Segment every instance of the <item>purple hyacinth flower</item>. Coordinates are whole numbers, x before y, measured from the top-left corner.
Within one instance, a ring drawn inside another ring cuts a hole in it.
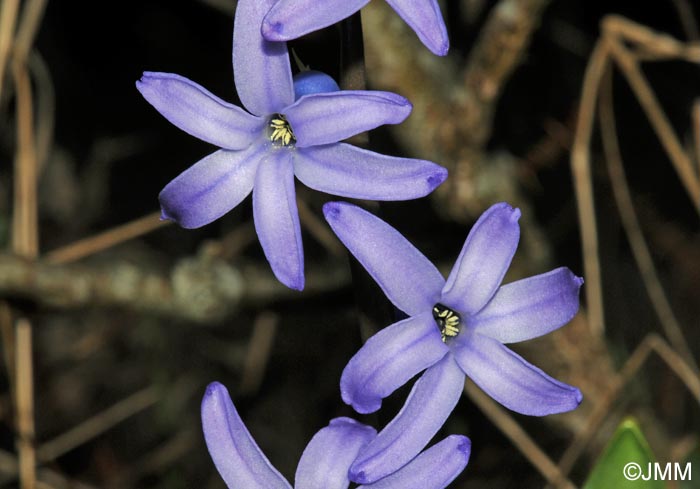
[[[291,489],[290,485],[272,465],[259,448],[244,425],[233,404],[226,388],[217,381],[208,386],[202,402],[201,412],[204,435],[208,449],[216,467],[229,489]],[[294,486],[298,489],[347,489],[350,483],[348,469],[361,449],[377,435],[374,429],[349,418],[334,418],[327,426],[315,434],[303,452],[296,473]],[[471,441],[463,436],[451,435],[416,457],[416,453],[411,454],[412,461],[374,483],[360,487],[368,489],[443,489],[466,467],[471,451]]]
[[[504,203],[494,205],[481,216],[469,234],[454,267],[446,281],[433,264],[392,227],[366,211],[347,203],[331,202],[324,205],[324,214],[338,237],[378,283],[391,302],[410,317],[382,330],[369,339],[346,366],[341,379],[341,393],[344,401],[362,414],[378,410],[383,399],[422,370],[427,369],[414,385],[404,407],[376,438],[364,448],[351,468],[351,475],[361,482],[375,480],[405,461],[403,453],[421,449],[444,423],[460,398],[466,376],[502,405],[518,413],[540,416],[572,410],[583,400],[579,389],[553,379],[503,345],[526,340],[549,333],[571,320],[578,310],[581,279],[565,268],[500,286],[519,241],[519,211]],[[401,446],[402,450],[392,450],[391,446]]]
[[[279,0],[264,19],[262,29],[264,37],[271,41],[287,41],[331,25],[354,14],[367,4],[370,0]],[[387,0],[387,2],[414,31],[426,47],[435,54],[441,56],[446,55],[449,49],[449,40],[446,27],[437,0]]]
[[[373,200],[406,200],[425,196],[446,179],[447,170],[431,162],[383,155],[338,142],[383,124],[402,122],[413,108],[405,97],[382,91],[344,91],[309,93],[315,89],[333,89],[328,83],[311,83],[303,76],[298,88],[305,94],[296,99],[286,44],[268,42],[261,37],[260,24],[275,0],[239,0],[235,16],[233,42],[234,77],[239,96],[247,112],[218,98],[188,79],[172,74],[146,72],[137,84],[138,91],[170,122],[192,135],[221,148],[198,162],[170,182],[159,195],[163,218],[173,220],[185,228],[196,228],[208,224],[234,208],[252,191],[255,227],[262,247],[276,277],[287,286],[299,290],[304,286],[304,261],[294,182],[295,175],[306,186],[334,195]]]

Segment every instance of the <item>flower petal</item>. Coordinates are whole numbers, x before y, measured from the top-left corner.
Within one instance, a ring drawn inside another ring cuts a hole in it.
[[[388,201],[407,200],[422,197],[430,193],[447,178],[447,170],[437,164],[423,160],[387,156],[343,143],[308,148],[298,149],[295,161],[295,174],[300,181],[309,187],[330,194],[360,199]]]
[[[275,276],[285,285],[296,290],[304,290],[304,260],[300,227],[295,194],[292,154],[288,149],[274,149],[267,153],[269,157],[259,165],[256,177],[253,199],[254,223],[262,248]]]
[[[419,455],[405,466],[396,472],[374,483],[358,487],[358,489],[443,489],[453,481],[464,469],[468,463],[471,451],[471,441],[467,437],[459,435],[451,435]]]
[[[358,412],[363,414],[373,412],[380,408],[382,400],[408,381],[416,374],[436,363],[450,350],[441,340],[440,332],[431,314],[427,312],[415,317],[411,317],[387,327],[368,339],[361,349],[352,357],[342,373],[340,384],[342,399]]]
[[[370,0],[324,0],[323,5],[319,5],[317,0],[287,0],[277,2],[263,20],[262,31],[265,38],[271,41],[285,41],[297,38],[309,33],[331,25],[350,16],[367,4]]]
[[[348,469],[360,450],[376,435],[376,430],[352,419],[344,417],[332,419],[328,426],[317,432],[304,450],[296,472],[295,489],[345,489],[349,486]]]
[[[487,306],[469,320],[469,328],[476,332],[490,337],[502,343],[509,343],[527,340],[541,336],[557,329],[570,321],[579,309],[579,290],[583,280],[572,273],[568,268],[562,267],[543,274],[514,282],[501,287]]]
[[[285,109],[285,114],[294,131],[297,147],[307,147],[334,143],[385,124],[397,124],[406,119],[412,110],[412,105],[406,98],[390,92],[374,91],[340,91],[334,92],[319,93],[303,96],[291,106]]]
[[[227,103],[215,96],[199,85],[179,75],[165,73],[145,72],[140,80],[136,82],[137,88],[147,101],[170,122],[182,130],[200,139],[225,149],[238,150],[248,147],[256,136],[261,133],[265,121],[249,114],[237,106]]]
[[[253,439],[240,418],[225,387],[216,381],[207,387],[201,406],[201,413],[204,436],[210,454],[219,473],[229,488],[264,489],[291,489],[290,485],[270,463]]]
[[[263,18],[277,0],[239,0],[234,20],[233,49],[233,58],[234,78],[237,92],[244,107],[255,115],[264,116],[278,113],[294,102],[294,93],[290,62],[286,43],[276,43],[267,41],[262,37],[260,29]]]
[[[482,214],[470,232],[443,289],[442,299],[447,306],[453,307],[468,315],[472,315],[479,311],[491,299],[498,288],[510,264],[519,240],[519,223],[520,211],[503,202],[492,206]]]
[[[251,145],[248,149],[237,151],[219,150],[197,162],[169,183],[158,195],[162,210],[162,218],[175,221],[181,226],[189,229],[201,227],[217,219],[238,205],[252,190],[257,168],[263,154],[264,148],[258,145]]]
[[[375,216],[356,206],[342,202],[329,202],[323,206],[324,214],[332,229],[349,250],[365,268],[379,285],[391,302],[411,317],[430,310],[437,301],[444,279],[436,267],[396,230]]]
[[[582,394],[578,389],[552,378],[494,339],[473,332],[457,339],[458,343],[452,350],[459,365],[464,371],[477,385],[494,399],[509,409],[522,414],[537,416],[566,412],[575,409],[582,400]]]
[[[415,32],[426,47],[435,54],[441,56],[446,55],[449,49],[449,40],[446,28],[440,8],[437,0],[386,0],[389,4]]]
[[[397,471],[411,460],[419,453],[442,426],[456,405],[461,395],[464,384],[464,374],[449,353],[439,362],[428,369],[415,384],[402,409],[392,421],[361,451],[349,472],[351,480],[361,484],[369,484]]]

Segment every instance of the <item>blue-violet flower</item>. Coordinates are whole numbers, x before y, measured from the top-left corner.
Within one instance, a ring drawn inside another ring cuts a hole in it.
[[[409,452],[421,449],[441,427],[459,400],[466,376],[502,405],[521,414],[540,416],[572,410],[580,404],[583,396],[578,389],[555,380],[503,345],[530,339],[549,333],[571,320],[578,310],[578,294],[583,280],[564,268],[500,286],[519,242],[519,211],[504,203],[494,205],[481,216],[469,234],[455,265],[446,281],[436,267],[396,230],[370,213],[347,203],[331,202],[324,205],[324,214],[338,237],[378,283],[391,302],[410,317],[387,327],[371,337],[349,362],[341,377],[341,393],[344,401],[362,414],[378,410],[383,399],[422,370],[427,369],[414,385],[404,406],[395,418],[360,453],[349,473],[360,482],[371,482],[404,463],[401,453],[386,447],[399,445]]]
[[[208,386],[202,402],[201,413],[206,444],[216,467],[229,489],[291,489],[290,485],[272,465],[259,448],[244,425],[233,404],[226,388],[219,383],[214,382]],[[377,435],[374,429],[349,418],[334,418],[327,426],[315,434],[303,452],[295,476],[295,488],[300,489],[347,489],[349,485],[348,470],[360,449]],[[411,462],[377,482],[360,487],[368,489],[443,489],[466,468],[472,446],[468,438],[458,435],[451,435],[414,458]]]
[[[367,4],[370,0],[279,0],[264,19],[262,29],[265,38],[272,41],[287,41],[328,26],[348,17],[358,11]],[[414,31],[426,47],[436,55],[445,56],[449,49],[449,40],[446,27],[437,0],[385,0]]]
[[[302,79],[299,98],[295,102],[295,91],[286,44],[264,41],[259,26],[275,0],[239,0],[234,22],[233,51],[234,78],[239,96],[247,112],[218,98],[190,80],[174,74],[146,72],[137,84],[138,91],[170,122],[192,135],[222,148],[201,160],[170,182],[159,195],[163,218],[173,220],[185,228],[198,228],[218,218],[236,206],[252,191],[255,227],[263,250],[277,278],[287,286],[299,290],[304,286],[304,261],[294,183],[295,176],[308,187],[335,195],[372,200],[404,200],[425,196],[446,179],[446,170],[432,162],[387,156],[337,142],[386,123],[399,123],[409,115],[412,106],[405,98],[392,93],[376,91],[342,91],[307,94],[316,87],[328,88],[328,83],[314,84]]]

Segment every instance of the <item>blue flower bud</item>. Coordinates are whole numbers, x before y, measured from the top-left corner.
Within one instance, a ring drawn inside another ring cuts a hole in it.
[[[320,93],[334,92],[340,90],[339,86],[333,78],[326,74],[318,71],[311,70],[300,72],[294,76],[294,82],[295,100],[296,100],[305,95]]]

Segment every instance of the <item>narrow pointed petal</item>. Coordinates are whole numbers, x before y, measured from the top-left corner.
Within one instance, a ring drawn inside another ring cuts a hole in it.
[[[461,368],[477,385],[494,399],[509,409],[522,414],[540,416],[565,412],[575,409],[582,400],[582,394],[578,389],[552,378],[494,339],[473,332],[457,339],[458,343],[452,350]]]
[[[286,286],[301,291],[304,287],[304,261],[300,226],[295,195],[292,153],[285,148],[268,151],[268,156],[259,166],[255,180],[255,187],[253,193],[253,207],[255,228],[265,255],[276,277]]]
[[[442,426],[456,405],[461,395],[465,379],[464,374],[449,353],[438,363],[428,369],[415,384],[402,409],[392,421],[362,450],[349,472],[352,481],[362,484],[369,484],[397,471],[411,460],[419,453]]]
[[[520,211],[505,203],[500,203],[492,206],[482,214],[470,232],[443,289],[442,299],[447,304],[456,308],[462,313],[473,315],[485,306],[498,289],[516,250],[520,234],[518,222]]]
[[[297,141],[297,147],[307,147],[334,143],[385,124],[397,124],[406,119],[412,110],[412,105],[406,98],[390,92],[374,91],[347,91],[319,93],[301,97],[295,104],[285,109],[285,115],[293,128]]]
[[[219,150],[196,163],[173,180],[160,192],[159,197],[163,219],[173,220],[181,226],[189,229],[201,227],[217,219],[238,205],[252,190],[258,165],[265,149],[258,145],[251,145],[248,149],[237,151]]]
[[[358,412],[363,414],[373,412],[380,408],[382,400],[423,370],[438,362],[450,349],[442,342],[440,333],[430,313],[426,313],[406,319],[385,328],[367,340],[363,346],[351,359],[342,374],[340,384],[342,399]]]
[[[265,116],[280,112],[294,102],[294,93],[290,62],[286,43],[276,43],[267,41],[262,37],[260,29],[263,18],[277,0],[239,0],[234,20],[233,49],[233,60],[234,78],[237,92],[244,107],[257,116]]]
[[[182,130],[200,139],[225,149],[238,150],[248,147],[263,129],[264,121],[249,114],[237,106],[227,103],[215,96],[199,85],[179,75],[164,73],[145,72],[140,80],[136,82],[137,88],[147,101],[170,122]]]
[[[287,0],[277,2],[264,19],[262,26],[262,32],[265,38],[271,41],[285,41],[297,38],[309,33],[331,25],[350,16],[367,4],[370,0],[324,0],[322,7],[318,5],[318,0]]]
[[[296,472],[295,489],[345,489],[349,488],[348,470],[360,449],[376,436],[376,430],[350,418],[343,417],[332,419],[328,426],[317,432],[304,450]]]
[[[437,0],[386,0],[389,4],[415,32],[419,38],[428,49],[435,54],[441,56],[446,55],[449,49],[449,40],[444,20]]]
[[[447,178],[447,170],[437,164],[423,160],[387,156],[343,143],[299,149],[295,161],[295,174],[300,181],[309,187],[329,194],[352,198],[385,201],[407,200],[422,197],[430,193]]]
[[[579,290],[583,282],[581,278],[576,276],[567,268],[559,268],[552,271],[502,286],[485,308],[469,320],[469,326],[473,331],[490,337],[502,343],[512,343],[539,337],[557,329],[570,321],[579,309]]]
[[[471,441],[467,437],[459,435],[451,435],[422,453],[398,471],[374,483],[361,486],[357,489],[442,489],[448,486],[464,469],[469,461],[471,450]]]
[[[204,436],[209,452],[220,475],[229,488],[264,489],[291,489],[291,487],[263,454],[238,415],[226,388],[218,382],[213,382],[207,388],[201,406],[201,413]]]
[[[396,230],[375,216],[354,205],[342,202],[329,202],[323,206],[324,215],[337,236],[377,282],[391,302],[410,316],[415,316],[430,310],[437,301],[444,279],[436,267]]]

